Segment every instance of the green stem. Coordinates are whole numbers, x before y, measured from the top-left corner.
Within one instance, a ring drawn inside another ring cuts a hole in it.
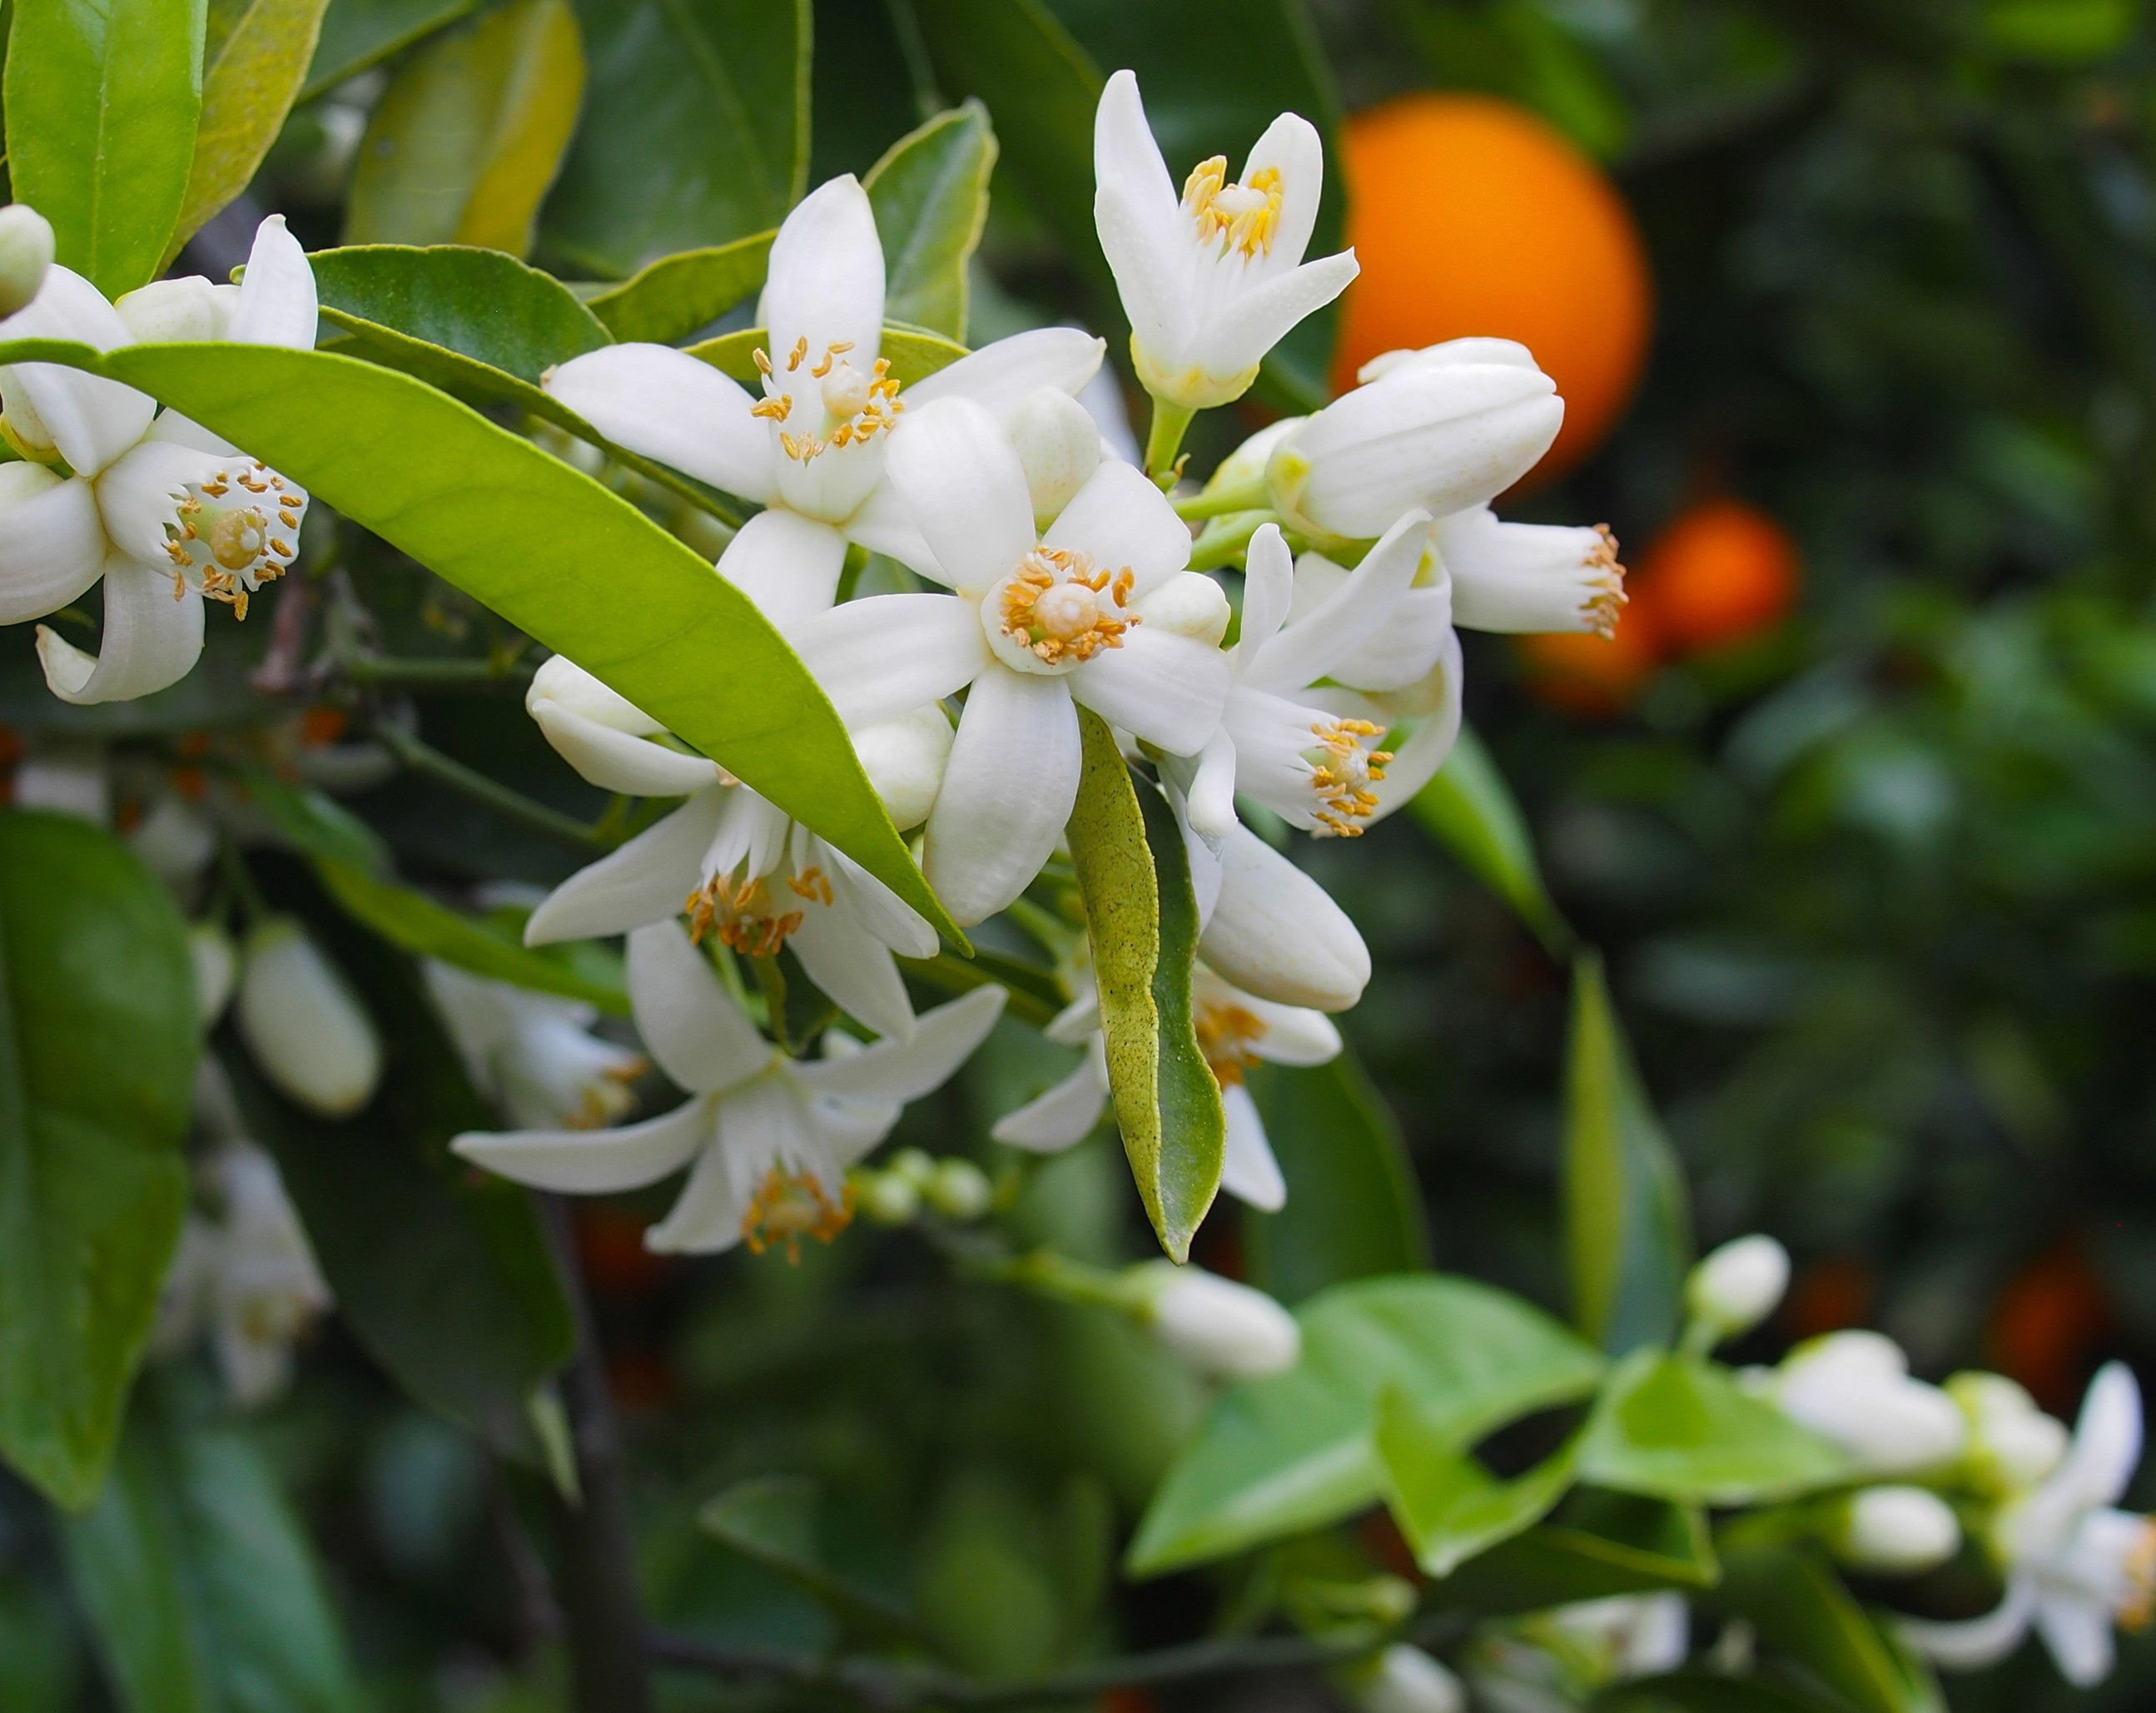
[[[382,688],[520,687],[530,682],[536,670],[517,656],[485,659],[465,657],[410,658],[362,655],[352,657],[339,663],[343,675],[352,683]]]
[[[1196,572],[1231,565],[1240,559],[1252,536],[1266,523],[1279,521],[1270,509],[1235,513],[1214,521],[1198,539],[1187,568]]]
[[[535,801],[434,749],[386,721],[372,727],[373,735],[405,765],[507,818],[563,842],[586,848],[607,844],[603,836],[590,826]]]
[[[1155,398],[1145,455],[1146,469],[1149,476],[1165,490],[1173,484],[1178,455],[1187,429],[1196,414],[1193,409]]]
[[[1050,1300],[1111,1309],[1122,1313],[1143,1312],[1143,1295],[1125,1274],[1081,1263],[1043,1249],[1020,1256],[995,1259],[977,1258],[963,1261],[960,1270],[974,1279],[1004,1284]]]
[[[218,859],[221,878],[238,907],[244,926],[250,929],[267,920],[274,914],[250,873],[235,841],[222,835],[218,842]]]
[[[1187,521],[1208,520],[1230,513],[1266,508],[1270,501],[1270,490],[1261,474],[1245,482],[1210,489],[1173,501],[1177,514]]]

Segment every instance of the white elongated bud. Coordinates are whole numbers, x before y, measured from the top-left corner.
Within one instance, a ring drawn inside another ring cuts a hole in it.
[[[1857,1569],[1896,1574],[1916,1574],[1943,1562],[1958,1549],[1962,1533],[1953,1510],[1936,1494],[1922,1488],[1906,1485],[1881,1485],[1852,1493],[1836,1505],[1823,1531],[1830,1549],[1845,1562]]]
[[[1043,387],[1025,397],[1005,422],[1006,433],[1024,469],[1037,528],[1045,531],[1101,463],[1102,438],[1099,426],[1084,404],[1058,387]]]
[[[1292,1368],[1300,1356],[1301,1337],[1298,1324],[1278,1302],[1265,1293],[1194,1267],[1158,1261],[1139,1264],[1127,1274],[1141,1311],[1163,1343],[1195,1368],[1226,1378],[1246,1380]]]
[[[236,978],[238,956],[229,936],[218,923],[206,921],[192,926],[189,938],[198,1025],[206,1032],[215,1026],[231,998]]]
[[[205,815],[175,793],[156,797],[126,836],[129,844],[166,885],[183,894],[217,856],[217,833]]]
[[[1607,527],[1504,523],[1497,519],[1486,504],[1437,520],[1435,536],[1452,583],[1454,617],[1461,626],[1487,631],[1539,633],[1589,632],[1612,636],[1626,598],[1616,539]]]
[[[358,1110],[372,1096],[381,1073],[381,1046],[372,1023],[345,979],[295,921],[281,918],[264,923],[250,932],[242,954],[236,1017],[242,1038],[267,1079],[295,1102],[325,1117],[343,1117]]]
[[[1358,1002],[1371,972],[1368,951],[1355,926],[1322,885],[1255,835],[1238,826],[1230,828],[1219,844],[1218,892],[1199,941],[1200,953],[1208,965],[1238,987],[1279,1003],[1332,1012],[1347,1010]]]
[[[55,256],[55,240],[51,225],[29,205],[18,203],[0,208],[0,316],[12,315],[34,299]]]
[[[1977,1484],[1995,1496],[2006,1497],[2022,1493],[2044,1480],[2065,1458],[2070,1438],[2066,1424],[2041,1410],[2027,1390],[2004,1375],[1972,1371],[1951,1377],[1944,1388],[1969,1423],[1968,1456],[1970,1472]]]
[[[1960,1455],[1969,1435],[1965,1418],[1943,1391],[1908,1375],[1907,1357],[1893,1341],[1874,1331],[1835,1332],[1799,1346],[1769,1378],[1768,1388],[1784,1413],[1838,1445],[1865,1474],[1880,1476],[1907,1475],[1939,1467]]]
[[[1686,1285],[1686,1307],[1696,1321],[1712,1329],[1718,1341],[1737,1336],[1758,1325],[1779,1305],[1788,1286],[1791,1266],[1787,1251],[1774,1238],[1756,1233],[1727,1243],[1702,1259],[1691,1271]]]
[[[1362,1713],[1466,1713],[1468,1705],[1466,1690],[1459,1678],[1434,1656],[1409,1644],[1394,1644],[1347,1677],[1347,1687]]]

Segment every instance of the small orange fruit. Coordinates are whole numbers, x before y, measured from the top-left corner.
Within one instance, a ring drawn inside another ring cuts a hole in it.
[[[1758,636],[1778,626],[1795,602],[1802,574],[1796,546],[1784,529],[1765,513],[1736,500],[1717,499],[1696,505],[1680,515],[1643,552],[1630,592],[1653,609],[1657,628],[1672,654],[1690,654]]]
[[[1627,707],[1654,673],[1658,664],[1658,639],[1650,615],[1635,601],[1623,609],[1612,636],[1606,638],[1590,633],[1524,634],[1515,639],[1528,690],[1547,704],[1592,717],[1609,717]]]
[[[1403,97],[1350,118],[1341,134],[1349,240],[1362,270],[1345,294],[1333,380],[1343,392],[1363,365],[1383,352],[1470,336],[1507,336],[1528,346],[1566,402],[1564,427],[1536,474],[1549,476],[1577,462],[1602,440],[1627,403],[1645,359],[1652,315],[1652,284],[1645,250],[1629,208],[1599,167],[1566,138],[1531,112],[1486,95],[1420,93]]]

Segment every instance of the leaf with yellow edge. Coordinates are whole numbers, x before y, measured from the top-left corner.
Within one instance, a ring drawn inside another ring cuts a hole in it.
[[[317,39],[327,0],[209,0],[203,62],[202,108],[184,202],[165,254],[167,264],[192,235],[248,187],[297,97]]]

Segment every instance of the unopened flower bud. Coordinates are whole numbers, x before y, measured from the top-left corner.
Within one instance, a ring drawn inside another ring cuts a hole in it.
[[[1736,1337],[1758,1326],[1779,1305],[1787,1289],[1790,1270],[1789,1257],[1781,1244],[1770,1236],[1755,1233],[1727,1242],[1702,1259],[1692,1270],[1686,1285],[1686,1306],[1694,1319],[1713,1331],[1717,1340]]]
[[[1395,1644],[1383,1649],[1373,1659],[1347,1675],[1347,1687],[1362,1713],[1466,1713],[1467,1697],[1462,1683],[1445,1665],[1427,1653],[1408,1644]]]
[[[1767,1388],[1784,1414],[1838,1445],[1866,1474],[1882,1476],[1908,1474],[1939,1466],[1960,1455],[1969,1432],[1962,1413],[1942,1390],[1909,1376],[1906,1356],[1893,1341],[1874,1331],[1852,1331],[1830,1334],[1799,1346],[1769,1377]]]
[[[922,1198],[920,1188],[909,1178],[896,1172],[860,1170],[849,1177],[855,1192],[855,1212],[872,1223],[892,1227],[909,1223],[919,1212]]]
[[[1219,846],[1217,897],[1199,941],[1204,962],[1236,987],[1279,1003],[1338,1013],[1358,1002],[1372,970],[1368,948],[1351,920],[1320,884],[1254,833],[1238,825],[1228,828]]]
[[[0,316],[12,315],[34,299],[55,256],[54,236],[50,224],[30,206],[18,203],[0,208]]]
[[[1102,435],[1092,416],[1082,403],[1059,388],[1044,386],[1023,400],[1006,421],[1006,432],[1024,469],[1037,526],[1044,530],[1058,516],[1101,463]]]
[[[121,296],[113,305],[137,343],[204,342],[223,338],[239,294],[236,286],[218,285],[198,274],[152,282]]]
[[[202,921],[191,926],[189,939],[198,1023],[205,1032],[215,1026],[232,997],[237,971],[237,953],[230,938],[223,927],[214,921]]]
[[[1857,1569],[1894,1574],[1916,1574],[1947,1561],[1958,1548],[1962,1534],[1953,1510],[1937,1495],[1921,1487],[1882,1485],[1851,1494],[1835,1505],[1823,1531],[1830,1549],[1845,1563]]]
[[[909,1182],[925,1195],[935,1181],[937,1167],[936,1159],[918,1147],[906,1147],[892,1155],[889,1163],[890,1171]]]
[[[372,1022],[345,979],[295,921],[281,919],[264,923],[250,934],[242,955],[237,1007],[239,1029],[261,1070],[275,1086],[295,1101],[326,1117],[346,1117],[366,1105],[379,1083],[382,1048]]]
[[[939,1213],[949,1218],[963,1221],[977,1219],[988,1212],[993,1200],[993,1187],[983,1171],[972,1161],[953,1157],[938,1162],[931,1182],[922,1189],[927,1201]]]
[[[1290,1369],[1300,1357],[1300,1326],[1280,1304],[1266,1294],[1194,1267],[1158,1261],[1142,1264],[1126,1275],[1135,1283],[1143,1312],[1163,1343],[1196,1368],[1229,1379],[1255,1378]]]
[[[954,736],[950,720],[939,705],[931,704],[896,718],[862,727],[850,733],[859,761],[898,830],[906,832],[926,821],[942,786]]]
[[[2002,1375],[1971,1371],[1951,1377],[1944,1388],[1969,1422],[1969,1468],[1977,1484],[1999,1497],[2019,1494],[2041,1483],[2063,1460],[2070,1439],[2066,1424],[2042,1411],[2025,1387]]]

